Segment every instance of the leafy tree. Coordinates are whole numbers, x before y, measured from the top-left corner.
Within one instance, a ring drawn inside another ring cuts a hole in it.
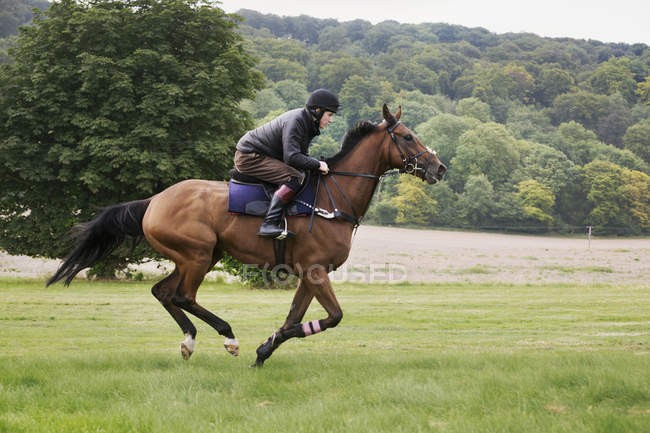
[[[555,128],[552,126],[551,121],[546,112],[538,110],[534,106],[526,105],[519,103],[512,103],[508,105],[507,123],[508,130],[512,132],[515,137],[522,138],[542,143],[549,143]]]
[[[266,88],[259,91],[255,96],[254,100],[246,101],[244,106],[247,110],[255,118],[258,125],[260,124],[260,119],[264,119],[271,113],[277,113],[281,111],[285,111],[287,109],[287,105],[281,97],[271,88]]]
[[[566,123],[572,120],[581,124],[586,128],[591,130],[596,131],[598,124],[598,120],[607,112],[608,104],[608,97],[604,95],[599,95],[582,90],[579,90],[574,92],[562,94],[555,98],[551,112],[551,117],[556,124]]]
[[[381,225],[389,225],[394,224],[398,213],[398,209],[392,199],[385,199],[373,201],[367,212],[365,221]]]
[[[273,59],[268,58],[261,61],[258,66],[267,78],[273,81],[289,80],[298,81],[305,81],[307,77],[307,69],[299,63],[291,60],[281,58]]]
[[[236,32],[237,20],[208,3],[191,0],[107,0],[85,1],[63,0],[54,4],[20,35],[15,50],[15,63],[0,70],[0,89],[0,182],[1,247],[11,253],[58,257],[64,252],[59,240],[75,222],[86,220],[101,206],[150,195],[175,182],[192,177],[225,178],[231,166],[234,143],[250,124],[250,116],[239,108],[239,101],[250,96],[261,83],[259,75],[253,71],[253,59],[243,50],[242,39]]]
[[[459,205],[459,197],[451,188],[447,182],[442,182],[427,188],[427,193],[436,203],[436,211],[429,219],[429,224],[435,226],[458,227],[463,225],[461,214],[461,209]]]
[[[335,47],[345,47],[352,43],[346,30],[343,26],[333,26],[325,29],[319,33],[318,38],[318,42],[320,49],[325,50],[330,50]]]
[[[478,228],[482,225],[489,225],[493,223],[492,216],[494,209],[495,196],[494,189],[492,184],[486,175],[481,173],[476,175],[470,175],[467,179],[463,192],[460,197],[463,220],[472,226]]]
[[[340,92],[345,82],[352,76],[364,77],[367,81],[369,68],[363,61],[354,58],[350,56],[342,56],[321,67],[319,76],[320,82],[319,87],[324,87],[335,93]]]
[[[20,26],[30,22],[33,16],[32,9],[37,8],[42,11],[46,9],[49,5],[48,0],[3,0],[0,4],[0,38],[4,38],[12,35],[16,35]]]
[[[286,107],[290,109],[304,106],[309,94],[304,83],[299,81],[289,80],[285,80],[274,83],[273,87],[276,93],[284,102]]]
[[[623,137],[623,142],[624,148],[633,152],[650,164],[650,119],[646,119],[633,125],[628,128]]]
[[[556,97],[569,91],[574,84],[574,80],[570,73],[563,69],[556,67],[550,67],[541,70],[535,82],[533,95],[534,95],[535,100],[545,106],[550,106],[555,98]]]
[[[347,119],[349,127],[360,120],[369,120],[377,118],[380,112],[380,108],[383,103],[391,103],[390,99],[386,95],[388,93],[385,88],[385,83],[369,81],[358,75],[353,75],[346,80],[339,94],[339,98],[341,103],[341,114]]]
[[[636,93],[641,99],[645,104],[650,105],[650,75],[648,75],[643,82],[638,83],[637,86]]]
[[[421,124],[435,116],[441,110],[437,98],[431,95],[425,94],[418,90],[412,91],[400,91],[395,98],[397,104],[401,106],[405,120],[412,129],[416,128]]]
[[[522,153],[522,164],[513,174],[511,178],[513,182],[519,184],[528,180],[534,180],[550,190],[554,197],[555,205],[554,212],[546,212],[559,214],[564,221],[571,224],[582,224],[583,207],[580,203],[582,195],[580,179],[580,170],[565,154],[558,150],[549,146],[531,143],[529,149]]]
[[[457,152],[460,137],[466,132],[479,124],[478,120],[471,118],[466,118],[457,116],[450,114],[443,113],[435,116],[429,120],[417,126],[416,130],[420,139],[430,147],[438,152],[439,157],[445,164],[450,165]]]
[[[405,175],[400,177],[398,184],[398,195],[392,200],[397,210],[395,222],[401,224],[407,224],[426,225],[436,212],[437,203],[432,197],[428,195],[423,182],[413,176],[407,176]]]
[[[622,147],[622,138],[625,132],[631,123],[630,117],[630,110],[627,103],[620,94],[614,94],[608,98],[608,102],[605,113],[598,119],[598,123],[596,129],[599,138],[606,143],[611,144],[617,147]]]
[[[516,185],[518,198],[521,200],[524,214],[531,219],[547,226],[549,226],[553,221],[552,213],[555,202],[555,197],[550,188],[535,180],[530,179],[520,182]]]
[[[314,142],[310,147],[309,151],[310,155],[315,157],[321,159],[321,157],[329,157],[335,155],[339,151],[340,147],[338,143],[330,136],[320,135]]]
[[[455,187],[466,183],[469,176],[482,174],[486,175],[493,185],[504,184],[509,178],[511,173],[518,167],[520,156],[516,141],[503,125],[492,123],[487,123],[479,125],[463,134],[460,138],[457,153],[450,163],[454,170],[450,170],[449,181]]]
[[[622,185],[619,191],[626,199],[626,203],[632,220],[634,225],[638,225],[640,229],[646,233],[650,231],[650,176],[644,173],[634,170],[624,170],[622,172]]]
[[[473,118],[478,120],[482,122],[487,122],[491,120],[491,115],[490,106],[486,103],[474,97],[461,99],[458,103],[456,109],[458,115]]]
[[[620,94],[629,102],[634,101],[636,87],[636,83],[633,72],[630,70],[631,62],[629,58],[624,57],[620,58],[612,58],[598,66],[588,80],[594,92],[607,95]]]
[[[583,175],[587,192],[587,197],[592,207],[589,216],[589,223],[598,227],[602,232],[610,232],[625,229],[637,231],[648,230],[650,219],[650,176],[644,173],[623,168],[614,163],[597,160],[586,165],[583,169]]]

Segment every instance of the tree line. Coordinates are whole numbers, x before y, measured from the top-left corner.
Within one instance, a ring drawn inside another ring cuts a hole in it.
[[[278,17],[245,10],[226,15],[216,2],[193,0],[61,0],[27,18],[20,7],[2,11],[2,47],[11,46],[0,62],[0,247],[11,253],[58,257],[66,250],[60,241],[74,224],[89,219],[99,207],[151,195],[180,180],[192,177],[227,179],[236,142],[245,131],[286,109],[302,106],[309,91],[324,86],[338,93],[343,105],[338,119],[310,150],[315,157],[333,155],[344,132],[357,121],[379,119],[381,104],[402,105],[404,120],[449,166],[448,178],[440,185],[428,186],[408,176],[385,176],[365,221],[433,227],[503,227],[529,231],[570,230],[574,226],[593,225],[597,230],[634,234],[647,233],[650,228],[649,168],[650,158],[650,52],[648,46],[538,37],[530,34],[495,34],[483,29],[431,23],[416,25],[388,21],[374,25],[363,20],[344,22],[303,17]],[[23,23],[18,36],[3,23]],[[25,1],[9,0],[8,5],[25,5]]]
[[[434,148],[449,167],[447,179],[442,185],[428,186],[407,176],[385,178],[366,218],[373,223],[441,227],[490,228],[537,232],[578,230],[592,225],[597,233],[638,234],[650,232],[650,49],[646,44],[617,44],[562,38],[546,38],[524,33],[498,35],[483,29],[444,24],[402,24],[390,20],[375,25],[363,20],[346,22],[308,17],[284,17],[247,10],[238,11],[246,19],[238,30],[246,38],[250,50],[259,60],[256,67],[266,76],[266,87],[246,106],[259,124],[286,108],[297,105],[308,89],[325,86],[339,93],[342,103],[339,125],[321,137],[311,153],[328,155],[336,152],[340,135],[358,120],[378,118],[378,107],[384,102],[403,105],[405,123],[414,128],[423,142]]]

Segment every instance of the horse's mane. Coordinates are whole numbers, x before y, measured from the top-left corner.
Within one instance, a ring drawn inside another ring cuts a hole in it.
[[[370,121],[365,120],[357,123],[346,132],[341,142],[341,147],[339,152],[325,160],[329,166],[338,162],[347,156],[354,147],[366,136],[377,129],[377,124]]]

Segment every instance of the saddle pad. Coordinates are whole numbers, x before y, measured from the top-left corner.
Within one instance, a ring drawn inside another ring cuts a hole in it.
[[[248,183],[232,180],[229,181],[229,190],[228,211],[233,213],[256,216],[265,216],[269,206],[271,198],[271,192],[267,192],[266,188],[262,184]],[[302,216],[311,215],[312,209],[301,202],[313,204],[315,196],[313,184],[309,183],[299,192],[287,209],[287,216]]]

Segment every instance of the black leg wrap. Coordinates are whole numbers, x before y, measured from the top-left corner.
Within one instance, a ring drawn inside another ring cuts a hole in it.
[[[256,351],[257,357],[255,364],[251,367],[262,367],[264,363],[282,343],[291,338],[297,337],[301,338],[305,336],[300,323],[287,330],[280,329],[273,333],[265,342],[260,345]]]

